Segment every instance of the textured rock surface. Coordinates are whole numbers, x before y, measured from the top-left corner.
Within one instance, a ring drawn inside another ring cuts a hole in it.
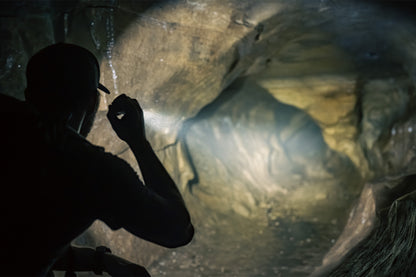
[[[138,98],[144,109],[149,139],[164,164],[180,188],[190,209],[196,229],[195,240],[188,246],[174,250],[167,250],[133,237],[123,230],[113,232],[97,221],[76,243],[89,245],[106,244],[117,254],[147,266],[155,276],[306,276],[323,262],[332,269],[341,261],[346,253],[369,233],[375,224],[376,203],[392,203],[391,198],[400,196],[400,191],[392,192],[399,182],[370,182],[363,188],[365,182],[376,178],[397,179],[415,172],[414,133],[416,129],[414,112],[415,24],[406,13],[391,6],[387,8],[374,2],[348,1],[219,1],[83,1],[38,2],[24,1],[2,2],[0,12],[0,36],[3,42],[0,48],[0,91],[23,99],[24,68],[29,57],[40,48],[56,41],[72,42],[87,47],[101,59],[101,81],[114,92],[102,101],[96,123],[89,139],[126,160],[138,171],[132,153],[116,137],[105,118],[106,105],[121,92]]]
[[[328,276],[412,276],[415,269],[413,261],[415,260],[413,248],[415,240],[414,236],[415,218],[415,193],[413,192],[399,198],[390,206],[379,211],[379,215],[374,228],[367,238],[354,247],[335,270],[328,272]],[[411,190],[414,190],[415,175],[405,178],[403,178],[398,182],[400,186],[407,183],[407,187],[412,186]]]

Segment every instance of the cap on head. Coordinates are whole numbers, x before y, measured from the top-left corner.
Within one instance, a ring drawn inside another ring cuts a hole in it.
[[[41,50],[34,55],[29,61],[26,71],[27,84],[26,93],[26,99],[41,110],[50,110],[66,108],[70,108],[97,93],[97,88],[107,93],[111,93],[103,85],[99,84],[99,65],[97,60],[91,52],[84,48],[73,44],[61,43],[57,43]]]

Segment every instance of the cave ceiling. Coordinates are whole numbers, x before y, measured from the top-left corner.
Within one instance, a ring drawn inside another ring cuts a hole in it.
[[[8,1],[0,3],[0,61],[0,92],[22,99],[25,86],[24,70],[29,57],[42,48],[59,40],[87,47],[100,59],[102,81],[113,93],[103,96],[94,127],[88,139],[124,159],[139,173],[134,157],[126,145],[118,139],[106,119],[107,105],[122,92],[138,99],[144,110],[148,138],[159,157],[181,190],[191,214],[196,230],[195,238],[190,245],[178,249],[168,250],[133,237],[123,230],[114,232],[98,221],[75,242],[84,245],[106,244],[117,254],[146,266],[153,276],[307,276],[313,272],[318,275],[326,268],[338,263],[346,253],[369,233],[375,224],[378,198],[387,199],[401,179],[415,172],[414,134],[416,125],[414,81],[416,74],[416,26],[410,4],[374,1],[311,0],[297,1],[246,0],[108,1],[82,0],[78,1]]]

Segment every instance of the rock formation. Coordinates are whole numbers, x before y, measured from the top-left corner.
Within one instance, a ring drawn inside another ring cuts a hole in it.
[[[416,165],[414,144],[416,127],[414,80],[416,75],[415,24],[410,8],[378,1],[308,0],[291,1],[247,0],[96,1],[19,1],[0,2],[0,91],[22,100],[25,86],[24,71],[28,58],[42,47],[58,41],[75,43],[90,49],[101,61],[101,81],[114,93],[103,98],[90,140],[126,160],[139,172],[133,156],[125,144],[117,139],[105,117],[107,106],[118,94],[124,93],[138,99],[144,109],[149,140],[184,195],[196,228],[195,240],[189,245],[180,249],[168,250],[133,237],[123,230],[113,232],[98,220],[76,243],[91,245],[106,244],[115,253],[148,267],[154,276],[306,276],[310,274],[340,276],[351,269],[363,276],[395,275],[397,271],[394,258],[400,259],[400,266],[411,272],[414,261],[403,261],[411,246],[414,206],[413,194],[399,198],[411,192]],[[396,235],[398,222],[405,222],[407,232]],[[395,253],[392,260],[383,259]]]

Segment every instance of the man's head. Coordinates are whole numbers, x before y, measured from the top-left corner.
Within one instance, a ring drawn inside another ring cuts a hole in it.
[[[84,48],[71,44],[59,43],[47,47],[41,50],[30,59],[26,69],[27,87],[25,91],[26,101],[31,104],[43,115],[52,121],[65,121],[84,113],[85,117],[89,117],[96,112],[99,100],[99,95],[97,88],[103,89],[107,94],[109,91],[99,83],[99,65],[97,60],[91,52]]]

